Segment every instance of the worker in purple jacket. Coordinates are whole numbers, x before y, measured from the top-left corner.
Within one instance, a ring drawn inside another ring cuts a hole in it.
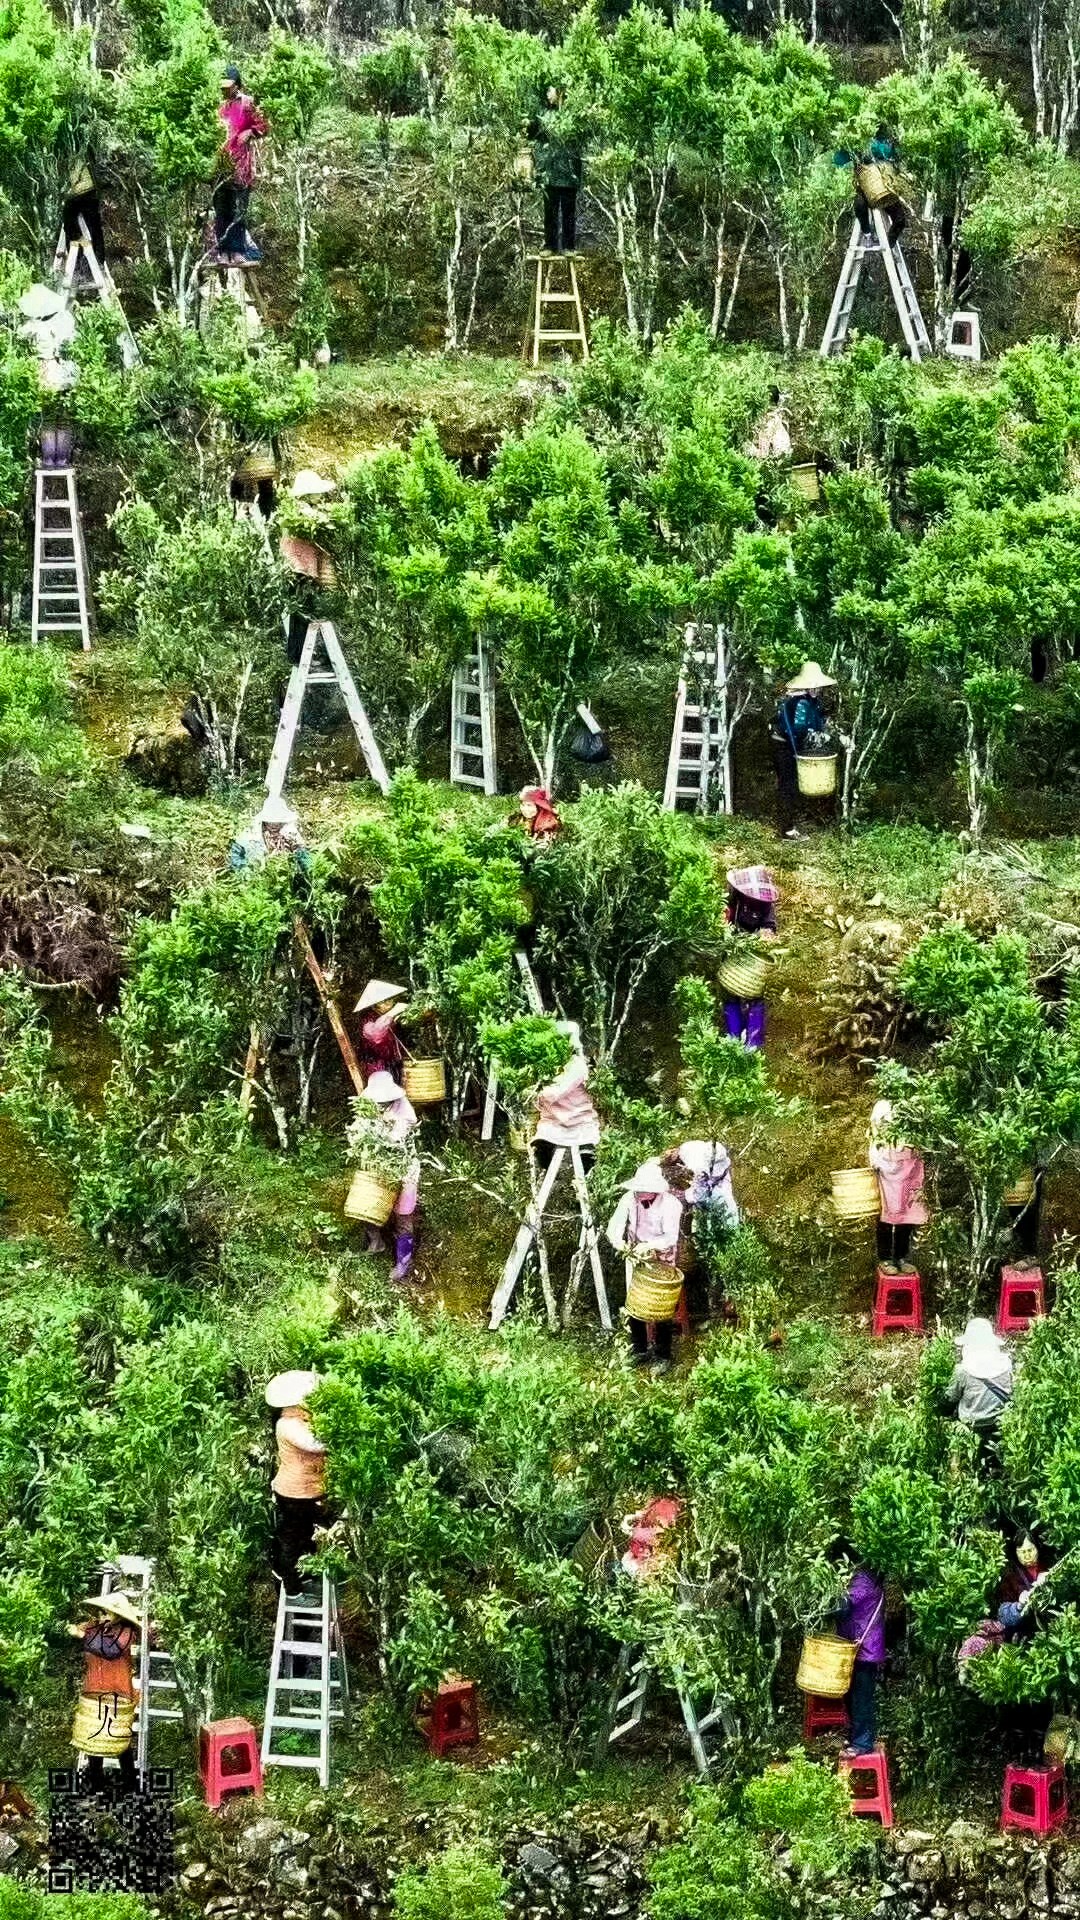
[[[841,1636],[856,1643],[855,1665],[848,1700],[850,1731],[848,1752],[866,1755],[875,1750],[877,1718],[876,1692],[879,1676],[886,1659],[885,1620],[885,1595],[882,1583],[864,1567],[854,1575],[838,1619],[838,1631]]]

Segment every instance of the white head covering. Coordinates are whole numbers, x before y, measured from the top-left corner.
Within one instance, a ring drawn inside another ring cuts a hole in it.
[[[994,1379],[1012,1373],[1012,1362],[1009,1353],[997,1336],[990,1321],[984,1318],[973,1318],[967,1324],[961,1341],[960,1364],[965,1372],[979,1379]]]
[[[308,1396],[320,1383],[318,1375],[312,1371],[295,1369],[274,1376],[265,1389],[266,1404],[275,1409],[304,1404]]]
[[[374,1006],[407,997],[407,988],[385,980],[371,979],[365,987],[354,1009],[355,1012],[363,1012]]]
[[[730,1153],[721,1142],[692,1140],[684,1142],[678,1148],[679,1159],[686,1168],[696,1176],[709,1175],[720,1180],[731,1167]]]
[[[572,1020],[560,1020],[555,1023],[556,1031],[568,1038],[576,1054],[583,1052],[580,1024]]]
[[[873,1107],[870,1118],[871,1131],[876,1134],[891,1125],[893,1117],[893,1109],[892,1102],[886,1099],[879,1099]]]
[[[302,469],[296,476],[292,485],[291,492],[293,497],[299,499],[322,496],[336,491],[336,483],[318,474],[313,469]]]
[[[638,1167],[628,1184],[628,1191],[633,1194],[663,1194],[670,1190],[666,1175],[658,1159],[653,1157]]]
[[[364,1087],[364,1096],[380,1105],[388,1105],[404,1097],[404,1092],[388,1070],[380,1069],[370,1075]]]

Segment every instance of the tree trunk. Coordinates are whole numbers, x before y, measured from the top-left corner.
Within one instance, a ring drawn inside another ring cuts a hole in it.
[[[460,202],[456,202],[454,209],[454,240],[446,259],[445,276],[446,319],[445,324],[445,351],[455,351],[458,346],[457,286],[463,241],[463,216]]]
[[[308,244],[308,228],[306,202],[302,164],[299,154],[295,160],[294,175],[294,188],[296,197],[298,217],[297,256],[297,270],[300,277],[305,275]]]
[[[1032,82],[1035,112],[1034,130],[1036,141],[1046,138],[1047,126],[1046,99],[1046,0],[1031,0],[1029,15],[1029,42]]]
[[[777,286],[778,302],[778,315],[782,347],[785,352],[789,352],[791,347],[791,336],[786,269],[782,251],[778,246],[772,249]]]

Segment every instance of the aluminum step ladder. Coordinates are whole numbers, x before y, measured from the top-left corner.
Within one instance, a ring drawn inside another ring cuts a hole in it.
[[[451,692],[450,782],[456,786],[477,788],[490,797],[498,791],[494,692],[490,648],[480,640],[474,651],[454,669]]]
[[[267,798],[281,798],[308,688],[321,685],[338,686],[370,777],[384,796],[391,785],[385,764],[334,627],[328,619],[309,620],[299,659],[291,672],[266,775]]]
[[[609,1700],[607,1715],[598,1741],[597,1760],[598,1765],[617,1742],[641,1726],[655,1674],[645,1647],[626,1644],[621,1649]],[[686,1675],[676,1674],[672,1683],[679,1702],[696,1767],[701,1779],[708,1780],[715,1755],[708,1738],[719,1728],[729,1737],[735,1732],[729,1709],[717,1693],[705,1714],[698,1714]]]
[[[527,1008],[530,1013],[542,1015],[545,1011],[542,998],[527,955],[523,949],[516,949],[515,959],[522,982]],[[493,1138],[495,1117],[498,1098],[498,1068],[493,1060],[489,1066],[480,1140],[487,1142]]]
[[[535,367],[539,365],[542,347],[555,344],[578,348],[583,361],[590,359],[585,314],[581,298],[576,263],[578,256],[572,253],[555,254],[543,252],[526,257],[535,267],[535,276],[532,290],[529,319],[521,357]],[[545,326],[545,310],[555,307],[560,318],[570,309],[569,317],[576,322],[573,326]],[[553,285],[553,275],[561,262],[567,267],[567,279],[561,288]]]
[[[230,299],[238,308],[244,323],[245,337],[249,343],[257,339],[263,330],[264,320],[254,280],[249,278],[260,264],[254,261],[243,267],[227,265],[208,255],[199,265],[200,302],[199,307],[198,331],[203,332],[217,304],[224,298]]]
[[[827,358],[841,353],[846,343],[864,265],[868,257],[880,253],[884,261],[888,283],[912,361],[918,363],[934,351],[901,247],[888,241],[888,224],[885,214],[878,208],[871,211],[873,234],[864,236],[859,221],[855,221],[820,348],[820,357]]]
[[[72,467],[39,467],[35,468],[35,520],[31,620],[32,643],[61,634],[78,633],[84,650],[91,648],[91,623],[86,556],[79,510],[75,473]]]
[[[717,811],[718,799],[725,812],[730,811],[730,773],[727,761],[725,637],[721,627],[691,623],[685,630],[683,652],[662,805],[666,811],[687,810],[703,814]]]
[[[348,1681],[335,1586],[324,1574],[316,1592],[310,1585],[299,1596],[287,1597],[283,1586],[280,1592],[261,1746],[262,1769],[272,1766],[318,1770],[321,1789],[329,1785],[331,1723],[346,1721],[349,1710]],[[308,1751],[298,1753],[275,1749],[276,1734],[303,1735],[308,1742]],[[302,1674],[295,1671],[301,1662],[306,1669]]]
[[[533,1155],[528,1155],[533,1194],[490,1305],[489,1331],[497,1330],[504,1319],[529,1254],[535,1244],[549,1328],[557,1331],[561,1320],[551,1281],[544,1232],[544,1218],[563,1164],[569,1159],[573,1190],[581,1222],[578,1244],[573,1256],[561,1312],[562,1327],[569,1325],[587,1254],[591,1269],[601,1328],[611,1334],[613,1326],[604,1277],[598,1235],[588,1194],[587,1178],[579,1146],[556,1147],[542,1176],[537,1182]]]
[[[125,314],[112,276],[107,266],[98,260],[85,218],[79,215],[79,238],[68,241],[61,227],[54,256],[54,271],[60,278],[62,287],[73,294],[93,289],[102,305],[108,307],[118,315],[121,329],[119,339],[121,357],[124,367],[129,370],[139,363],[140,357],[138,346]],[[80,261],[85,265],[86,275],[80,279],[78,272]]]
[[[149,1765],[150,1722],[155,1721],[183,1722],[183,1714],[178,1702],[179,1690],[171,1655],[163,1649],[151,1647],[151,1595],[154,1567],[153,1559],[137,1556],[119,1556],[101,1568],[103,1592],[122,1590],[138,1605],[141,1615],[138,1662],[138,1697],[136,1715],[136,1762],[140,1775],[145,1775]]]

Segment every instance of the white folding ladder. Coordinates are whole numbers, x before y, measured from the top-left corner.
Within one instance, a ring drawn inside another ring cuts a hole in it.
[[[555,1331],[559,1324],[559,1313],[550,1278],[544,1230],[544,1216],[563,1165],[568,1156],[574,1191],[581,1222],[579,1241],[572,1263],[562,1309],[562,1326],[568,1326],[586,1254],[590,1263],[601,1326],[607,1332],[614,1330],[603,1272],[599,1241],[588,1195],[587,1180],[579,1146],[556,1147],[530,1202],[490,1305],[489,1330],[496,1331],[504,1319],[529,1252],[535,1243],[549,1326]],[[530,1154],[530,1175],[534,1164]]]
[[[887,218],[879,208],[871,213],[873,232],[864,236],[859,221],[855,221],[820,348],[820,356],[826,358],[839,354],[845,346],[864,265],[870,255],[880,252],[884,261],[889,287],[912,361],[917,363],[932,353],[932,346],[900,244],[889,244]]]
[[[607,1718],[598,1745],[598,1759],[602,1759],[611,1747],[641,1725],[654,1673],[645,1648],[624,1645],[621,1649],[609,1703]],[[703,1715],[698,1713],[688,1679],[684,1674],[676,1673],[671,1681],[680,1706],[699,1777],[708,1780],[714,1755],[706,1743],[708,1737],[719,1725],[728,1736],[734,1731],[728,1706],[715,1693],[711,1705]]]
[[[87,568],[74,469],[70,467],[36,467],[35,472],[35,520],[31,620],[31,638],[34,643],[65,633],[79,633],[84,651],[92,647]]]
[[[122,1590],[139,1606],[141,1614],[138,1665],[138,1697],[136,1715],[136,1755],[139,1774],[145,1774],[149,1764],[150,1722],[156,1720],[181,1722],[184,1717],[176,1699],[179,1691],[171,1655],[163,1649],[151,1647],[151,1594],[154,1560],[140,1556],[119,1556],[101,1569],[103,1592]]]
[[[454,669],[451,692],[450,782],[455,785],[480,789],[489,797],[498,792],[494,694],[490,649],[481,639],[472,653]]]
[[[281,798],[308,687],[320,685],[338,685],[370,777],[384,795],[388,792],[390,782],[386,767],[333,624],[326,619],[309,621],[299,659],[292,669],[269,762],[265,781],[268,798]],[[324,658],[319,657],[320,645]]]
[[[297,1596],[286,1596],[283,1585],[280,1592],[261,1746],[262,1769],[272,1766],[318,1770],[321,1788],[329,1785],[331,1722],[345,1720],[348,1709],[348,1682],[335,1587],[324,1574],[317,1598],[309,1588]],[[302,1735],[317,1743],[317,1751],[295,1752],[275,1750],[274,1737],[278,1734]],[[297,1675],[297,1662],[303,1662],[308,1671]]]
[[[527,955],[522,949],[516,949],[515,958],[522,981],[527,1006],[530,1013],[542,1015],[545,1011],[541,995]],[[486,1142],[493,1138],[495,1117],[498,1097],[498,1068],[493,1060],[489,1066],[480,1139]]]
[[[574,254],[541,254],[527,256],[535,266],[529,320],[522,356],[535,367],[539,365],[542,346],[556,344],[579,348],[583,362],[590,358],[585,315],[581,298]],[[561,310],[570,309],[575,325],[550,327],[544,325],[545,311],[549,306]],[[556,288],[551,277],[559,263],[564,263],[569,272],[564,288]]]
[[[101,303],[117,313],[120,323],[120,351],[123,364],[128,371],[138,363],[140,358],[138,346],[123,309],[114,281],[106,265],[98,260],[86,221],[80,213],[79,220],[79,237],[68,242],[62,227],[57,243],[54,259],[54,270],[60,277],[63,288],[75,294],[82,288],[92,287]],[[88,279],[78,280],[78,267],[80,259],[86,264]]]
[[[691,623],[686,629],[662,805],[666,811],[689,810],[699,813],[715,812],[717,795],[728,812],[730,780],[726,752],[727,742],[724,637],[722,628]]]
[[[263,321],[255,295],[254,283],[248,278],[257,262],[244,267],[227,266],[209,257],[201,263],[199,331],[203,331],[216,306],[223,297],[230,299],[238,308],[244,323],[245,336],[248,342],[254,341],[262,331]]]

